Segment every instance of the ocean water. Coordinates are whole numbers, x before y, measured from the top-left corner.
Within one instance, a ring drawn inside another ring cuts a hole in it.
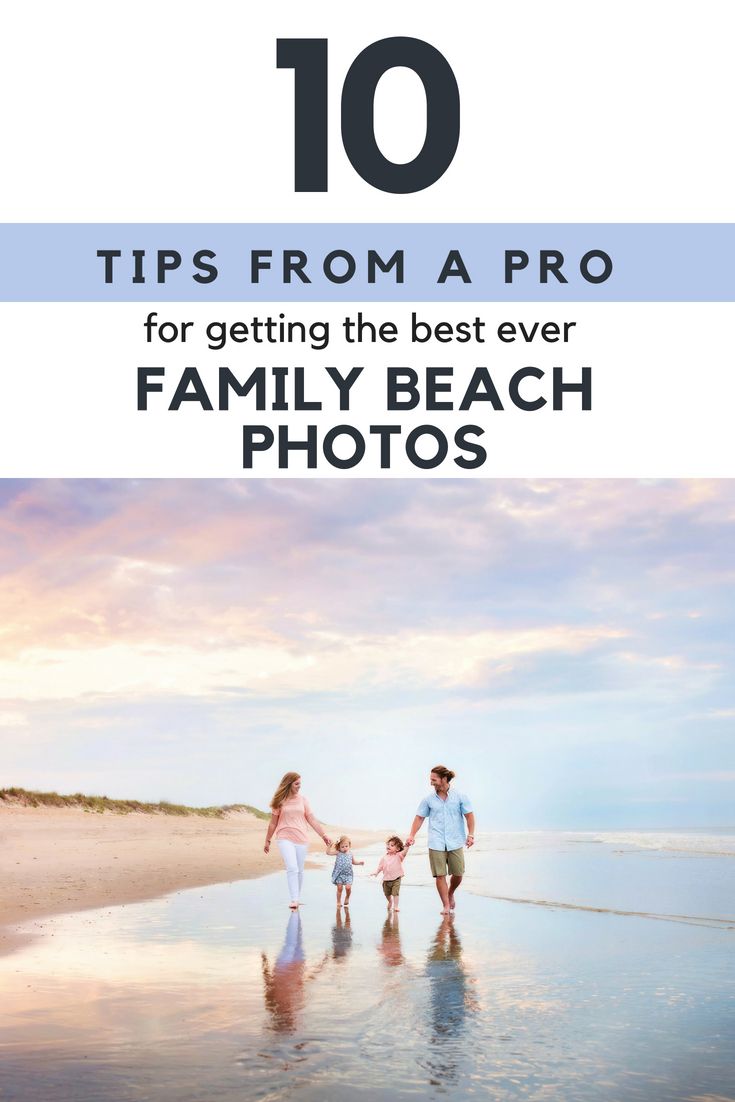
[[[582,1102],[722,1102],[735,1099],[735,837],[702,835],[537,833],[482,836],[471,854],[455,917],[444,919],[419,846],[408,856],[399,915],[388,921],[380,887],[367,877],[379,851],[365,851],[366,869],[358,869],[350,911],[336,911],[327,858],[306,873],[304,906],[295,916],[288,911],[285,875],[181,892],[157,901],[42,920],[25,928],[29,940],[0,961],[0,1099],[15,1102],[232,1102],[236,1100],[448,1098]]]

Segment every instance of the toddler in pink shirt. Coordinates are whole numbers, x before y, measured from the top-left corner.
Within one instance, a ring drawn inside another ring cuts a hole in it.
[[[390,836],[386,842],[386,854],[381,858],[376,871],[370,875],[375,876],[382,872],[383,878],[382,884],[387,903],[388,912],[399,912],[399,896],[401,880],[404,874],[403,863],[408,852],[399,836]]]

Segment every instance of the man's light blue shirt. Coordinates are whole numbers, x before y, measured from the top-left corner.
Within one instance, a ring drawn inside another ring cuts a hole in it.
[[[428,820],[428,848],[433,850],[450,851],[462,848],[466,842],[465,815],[474,810],[468,797],[450,788],[446,800],[441,799],[434,791],[422,800],[417,810],[416,815]]]

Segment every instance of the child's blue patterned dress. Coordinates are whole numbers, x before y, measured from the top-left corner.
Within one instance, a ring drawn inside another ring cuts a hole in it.
[[[353,883],[353,876],[352,855],[349,850],[346,854],[338,850],[336,857],[331,879],[333,884],[350,885]]]

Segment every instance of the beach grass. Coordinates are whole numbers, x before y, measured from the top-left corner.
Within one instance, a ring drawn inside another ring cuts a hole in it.
[[[85,811],[98,813],[111,812],[117,814],[141,813],[180,816],[188,816],[195,815],[208,818],[223,818],[230,812],[245,811],[262,820],[269,820],[270,814],[247,804],[238,804],[208,807],[192,807],[163,800],[154,803],[135,800],[112,799],[106,796],[88,795],[80,793],[65,795],[54,792],[31,791],[18,787],[0,788],[0,801],[17,806],[38,807],[63,807],[80,808]]]

